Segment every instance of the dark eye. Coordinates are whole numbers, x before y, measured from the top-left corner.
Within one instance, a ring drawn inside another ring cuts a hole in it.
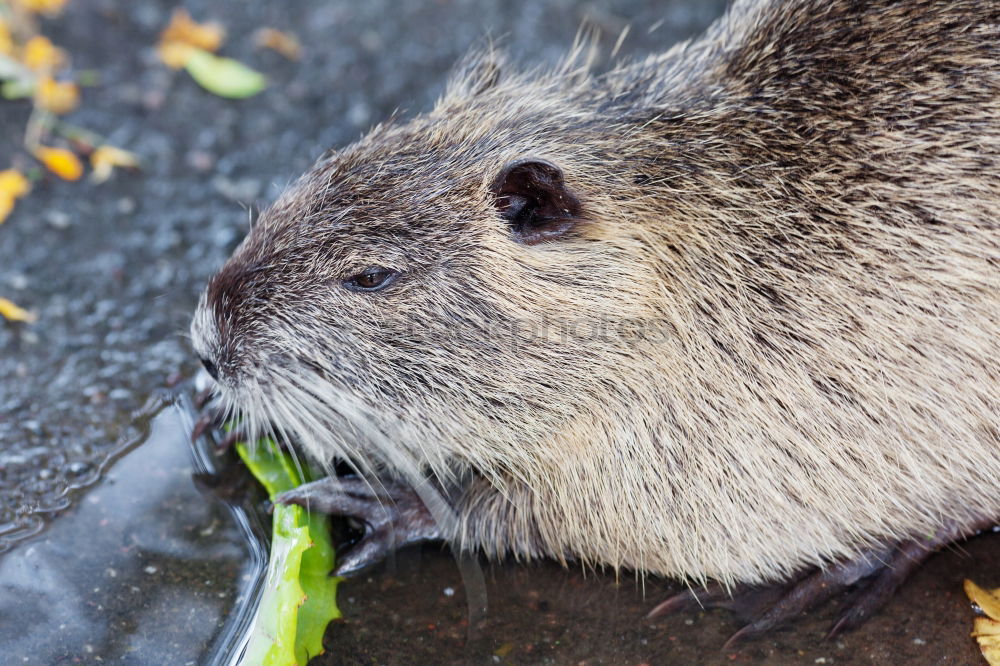
[[[394,281],[400,272],[394,270],[382,267],[371,267],[358,274],[347,278],[343,283],[346,288],[352,291],[367,292],[371,292],[380,290],[386,287]]]

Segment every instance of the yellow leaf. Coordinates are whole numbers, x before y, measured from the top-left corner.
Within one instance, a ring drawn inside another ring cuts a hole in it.
[[[35,72],[49,72],[63,66],[67,60],[66,53],[61,49],[57,47],[46,37],[39,35],[35,35],[28,40],[24,46],[21,59],[24,65]]]
[[[83,166],[78,157],[71,150],[43,146],[39,146],[34,152],[36,158],[44,164],[49,170],[65,180],[74,181],[78,180],[83,174]]]
[[[262,28],[255,32],[255,42],[258,46],[271,49],[291,60],[299,60],[301,56],[301,45],[295,36],[290,33],[284,32],[271,28]]]
[[[28,193],[30,189],[30,183],[21,172],[15,169],[8,169],[0,171],[0,195],[8,196],[14,198],[22,196]]]
[[[988,617],[978,617],[974,619],[974,627],[971,636],[975,638],[985,659],[990,666],[1000,666],[1000,588],[993,590],[985,590],[967,578],[964,582],[964,589],[970,600],[979,606]]]
[[[180,42],[161,42],[157,48],[157,54],[161,61],[169,67],[173,69],[179,69],[183,68],[191,53],[196,50],[196,47]]]
[[[110,145],[102,145],[93,151],[90,157],[91,164],[93,168],[92,179],[98,183],[106,182],[111,175],[115,167],[132,168],[137,168],[139,164],[138,158],[135,154]]]
[[[14,45],[12,36],[8,24],[0,17],[0,55],[12,56],[14,51]]]
[[[15,204],[15,198],[9,195],[0,194],[0,224],[2,224],[9,216],[13,209]]]
[[[194,21],[186,10],[182,8],[176,8],[173,13],[170,22],[161,34],[160,39],[161,46],[172,43],[179,43],[214,52],[220,47],[225,35],[224,29],[217,23],[212,22],[200,24]]]
[[[66,4],[67,0],[17,0],[17,3],[30,12],[52,15],[58,14]]]
[[[967,578],[964,582],[964,589],[969,599],[978,605],[986,615],[995,620],[1000,621],[1000,589],[989,591],[983,589]]]
[[[38,107],[56,114],[65,114],[76,108],[79,103],[79,90],[76,84],[72,82],[58,82],[47,76],[43,76],[38,81],[35,92],[35,102]]]
[[[11,301],[5,298],[0,297],[0,315],[10,321],[17,321],[29,323],[36,321],[37,317],[34,313],[28,311],[21,308]]]
[[[994,643],[1000,646],[1000,622],[991,618],[978,617],[974,619],[974,628],[971,635],[981,639],[979,643]]]
[[[0,225],[4,222],[13,210],[16,199],[27,194],[30,189],[30,183],[18,170],[12,169],[7,169],[0,172]]]

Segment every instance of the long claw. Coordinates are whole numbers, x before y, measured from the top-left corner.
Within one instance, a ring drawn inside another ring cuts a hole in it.
[[[656,606],[646,615],[646,619],[653,619],[681,612],[707,607],[713,607],[731,597],[731,591],[719,584],[713,583],[698,591],[693,588],[689,588],[668,598]]]
[[[214,419],[211,414],[202,414],[195,423],[192,429],[190,436],[191,441],[195,442],[213,425]]]
[[[354,477],[319,479],[283,493],[275,499],[280,503],[293,504],[324,513],[354,518],[364,523],[366,530],[362,538],[352,547],[339,555],[339,563],[335,575],[350,576],[382,560],[395,549],[403,546],[442,538],[440,531],[427,509],[413,490],[392,482],[377,485],[377,491],[362,478]]]
[[[362,541],[349,550],[342,556],[334,573],[339,576],[350,577],[384,559],[391,550],[390,546],[391,536],[387,528],[379,528],[366,535]]]
[[[827,633],[826,638],[832,638],[842,631],[853,629],[861,625],[890,599],[901,585],[934,551],[924,544],[917,542],[910,542],[899,547],[882,569],[876,573],[871,582],[857,591],[848,602],[845,610]]]

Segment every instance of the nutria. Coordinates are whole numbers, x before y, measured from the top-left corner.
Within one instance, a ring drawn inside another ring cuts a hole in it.
[[[834,590],[872,574],[872,600],[847,622],[863,617],[930,550],[1000,516],[1000,2],[920,0],[739,0],[702,38],[593,76],[582,47],[552,72],[513,73],[491,49],[465,62],[431,112],[378,126],[354,145],[327,154],[266,211],[207,288],[192,325],[194,348],[251,433],[274,428],[320,461],[348,460],[365,479],[322,482],[286,498],[364,519],[370,531],[340,565],[348,573],[381,557],[394,544],[436,538],[496,556],[549,557],[728,586],[788,580],[819,567],[797,590]],[[800,607],[792,593],[757,628]],[[433,505],[436,497],[449,503],[455,520]]]

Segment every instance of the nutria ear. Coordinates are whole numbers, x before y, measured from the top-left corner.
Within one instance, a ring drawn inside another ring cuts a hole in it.
[[[529,245],[561,237],[572,229],[579,218],[581,207],[579,200],[566,188],[562,172],[555,164],[534,157],[513,162],[507,165],[495,179],[491,188],[500,215],[508,222],[514,237],[518,242]]]

